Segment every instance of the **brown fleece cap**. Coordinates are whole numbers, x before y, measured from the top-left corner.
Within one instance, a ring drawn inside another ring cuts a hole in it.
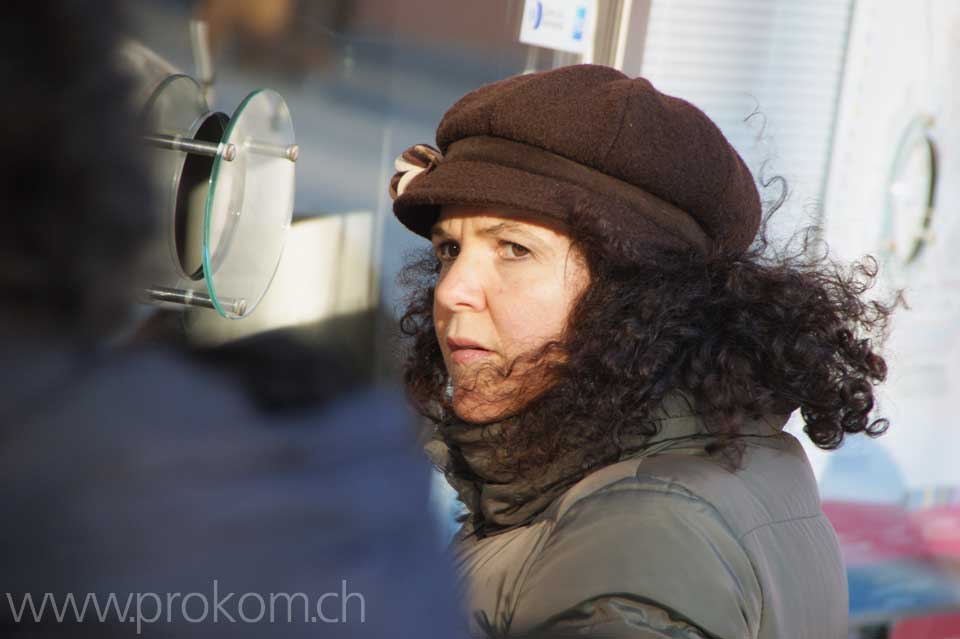
[[[590,230],[629,251],[640,243],[742,252],[753,240],[760,224],[761,206],[758,191],[748,168],[714,123],[702,111],[686,101],[660,93],[644,78],[631,79],[615,69],[596,65],[575,65],[550,71],[516,76],[485,86],[464,96],[446,112],[436,132],[439,151],[423,144],[409,148],[397,161],[398,172],[390,184],[395,216],[408,228],[427,239],[443,205],[454,204],[513,208],[539,213],[568,223],[575,218],[587,222]]]

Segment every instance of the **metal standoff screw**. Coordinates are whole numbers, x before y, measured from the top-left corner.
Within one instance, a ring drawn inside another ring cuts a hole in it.
[[[208,142],[177,136],[158,134],[144,135],[145,142],[154,147],[200,155],[215,156],[220,155],[225,161],[233,161],[237,156],[237,150],[235,145],[229,144]]]
[[[159,286],[143,290],[141,294],[143,301],[155,303],[168,303],[212,309],[217,308],[210,296],[204,293],[188,289],[178,289]],[[242,317],[246,312],[247,300],[243,298],[217,298],[221,308]]]
[[[188,306],[195,306],[205,308],[214,309],[215,307],[211,298],[206,294],[196,291],[188,289],[178,289],[159,286],[142,291],[147,301],[158,303],[170,303]]]
[[[281,158],[296,162],[299,156],[299,146],[295,144],[287,145],[278,145],[253,141],[249,141],[246,146],[253,153]]]
[[[239,316],[243,316],[246,312],[247,303],[246,299],[240,298],[242,299],[237,299],[227,302],[226,305],[232,313]],[[224,305],[223,301],[221,304]]]

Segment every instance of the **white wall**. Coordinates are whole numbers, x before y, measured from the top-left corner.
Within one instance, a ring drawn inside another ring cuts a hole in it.
[[[343,214],[297,220],[291,227],[276,274],[261,302],[248,317],[238,320],[224,319],[211,310],[191,312],[187,331],[192,340],[209,344],[225,342],[273,329],[305,325],[370,309],[376,300],[371,264],[373,216],[368,211]]]
[[[828,163],[851,14],[852,0],[654,0],[650,9],[642,72],[662,92],[686,99],[702,109],[718,125],[758,179],[779,175],[786,177],[793,195],[773,219],[773,237],[789,236],[799,226],[817,221]],[[765,200],[779,196],[779,187],[762,193]]]
[[[882,231],[888,177],[899,136],[912,118],[925,113],[934,119],[932,134],[940,155],[940,172],[932,230],[933,242],[909,268],[884,263],[883,287],[904,286],[912,310],[898,312],[886,353],[891,375],[881,394],[881,413],[893,421],[888,434],[877,441],[900,468],[908,489],[915,490],[941,485],[960,486],[960,420],[956,415],[956,404],[960,399],[960,267],[955,258],[960,235],[960,1],[938,0],[905,3],[894,0],[864,0],[856,2],[825,202],[825,236],[836,256],[849,260],[868,253],[879,255],[888,239]],[[813,450],[815,466],[823,467],[827,459]]]

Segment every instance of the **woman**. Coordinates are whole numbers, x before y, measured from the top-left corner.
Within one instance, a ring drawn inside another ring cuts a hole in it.
[[[437,133],[438,150],[418,144],[399,158],[391,190],[396,217],[411,230],[432,240],[434,256],[408,266],[405,276],[413,294],[401,328],[413,340],[405,371],[409,394],[419,410],[438,426],[428,449],[469,510],[453,543],[475,629],[490,636],[563,635],[618,637],[833,638],[847,635],[847,584],[835,533],[821,510],[815,479],[799,442],[781,428],[799,407],[807,434],[820,448],[836,448],[847,433],[881,434],[887,422],[871,419],[873,385],[885,379],[885,364],[870,338],[882,338],[891,306],[860,300],[875,274],[870,262],[847,271],[809,254],[807,241],[796,256],[771,255],[761,228],[761,202],[751,174],[715,125],[698,108],[609,68],[583,65],[505,79],[466,95],[445,114]]]

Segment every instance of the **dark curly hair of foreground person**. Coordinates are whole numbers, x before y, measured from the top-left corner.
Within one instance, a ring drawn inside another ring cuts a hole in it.
[[[534,472],[548,461],[576,448],[587,451],[591,469],[617,460],[621,435],[655,435],[658,426],[649,419],[652,410],[671,389],[684,389],[693,397],[711,432],[722,437],[710,452],[721,453],[735,466],[741,464],[738,427],[747,418],[801,411],[807,435],[821,449],[837,449],[847,434],[881,435],[888,427],[888,420],[870,417],[875,403],[874,386],[886,379],[887,366],[878,349],[886,337],[891,312],[904,301],[900,292],[889,302],[865,299],[879,270],[872,256],[845,266],[831,259],[816,226],[801,230],[780,247],[769,236],[769,221],[786,199],[786,182],[776,177],[764,185],[780,184],[784,191],[772,205],[750,250],[740,255],[643,248],[628,254],[603,240],[586,225],[575,222],[570,234],[588,262],[592,282],[572,310],[565,334],[522,359],[539,365],[522,367],[554,381],[530,401],[494,444],[501,461],[521,474]],[[432,319],[434,289],[441,263],[432,254],[411,258],[398,279],[409,295],[400,329],[409,344],[404,371],[408,394],[419,412],[437,424],[453,413],[446,391],[447,378]],[[495,373],[509,378],[519,361]],[[533,381],[511,388],[532,387]]]

